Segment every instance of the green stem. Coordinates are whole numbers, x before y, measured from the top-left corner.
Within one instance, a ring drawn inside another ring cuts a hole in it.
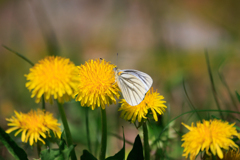
[[[85,116],[86,120],[85,118],[86,122],[86,126],[87,138],[88,148],[90,152],[91,153],[92,153],[91,146],[90,134],[89,127],[89,114],[88,110],[89,112],[89,107],[87,107],[85,108],[85,112],[86,118]]]
[[[102,136],[101,140],[100,153],[99,160],[105,160],[106,151],[107,143],[107,123],[106,114],[106,110],[101,108],[101,115],[102,131]]]
[[[42,111],[43,109],[45,113],[46,109],[45,111],[46,108],[45,107],[45,102],[44,95],[42,97]]]
[[[37,143],[37,153],[39,158],[40,158],[41,150],[41,145],[39,141]]]
[[[68,147],[72,145],[73,145],[72,138],[68,124],[66,117],[65,111],[64,110],[63,105],[58,102],[58,106],[61,118],[64,128],[66,136],[66,139]],[[74,148],[73,150],[70,155],[71,155],[71,159],[73,160],[77,160],[76,154]]]
[[[144,122],[143,125],[143,132],[144,142],[145,160],[150,160],[150,148],[148,140],[148,131],[146,122]]]

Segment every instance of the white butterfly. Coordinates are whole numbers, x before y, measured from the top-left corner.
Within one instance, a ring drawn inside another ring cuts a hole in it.
[[[119,87],[122,92],[124,98],[129,105],[134,106],[135,106],[142,102],[142,101],[145,97],[146,94],[152,85],[153,81],[151,77],[147,74],[136,70],[128,69],[123,70],[117,69],[117,67],[114,68],[115,74],[115,78],[117,83]]]

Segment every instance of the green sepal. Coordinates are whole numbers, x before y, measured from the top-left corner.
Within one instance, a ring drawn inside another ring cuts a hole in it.
[[[28,160],[26,152],[16,144],[8,134],[0,127],[0,140],[8,150],[11,154],[16,160]]]

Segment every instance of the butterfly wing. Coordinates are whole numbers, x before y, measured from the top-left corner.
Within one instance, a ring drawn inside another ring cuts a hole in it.
[[[136,70],[132,70],[129,69],[125,70],[119,70],[117,75],[118,75],[116,79],[119,87],[120,87],[121,90],[124,98],[127,102],[128,103],[132,106],[138,105],[144,98],[147,92],[150,88],[153,82],[152,78],[148,75],[145,73]]]
[[[121,70],[125,72],[123,73],[128,73],[138,78],[142,81],[144,85],[146,90],[147,90],[146,92],[149,90],[152,85],[153,81],[151,77],[147,74],[143,72],[136,70],[132,70],[129,69],[125,70]]]

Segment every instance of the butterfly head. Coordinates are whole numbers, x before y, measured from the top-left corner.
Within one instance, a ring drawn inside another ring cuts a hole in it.
[[[123,72],[124,71],[122,71],[116,67],[114,68],[115,74],[116,77],[121,75]]]

